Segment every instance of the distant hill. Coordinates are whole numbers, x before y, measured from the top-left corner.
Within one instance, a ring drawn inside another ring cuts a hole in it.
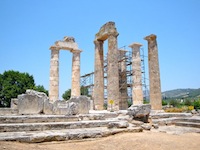
[[[162,93],[163,98],[178,98],[176,99],[185,98],[200,98],[200,88],[198,89],[193,89],[187,88],[189,89],[179,89],[171,90],[163,92]]]

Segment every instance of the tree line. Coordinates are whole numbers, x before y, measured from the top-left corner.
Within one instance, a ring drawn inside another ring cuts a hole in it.
[[[28,73],[20,73],[19,71],[9,70],[10,71],[6,71],[2,74],[0,74],[0,107],[10,107],[12,97],[13,98],[17,98],[18,95],[25,93],[26,90],[28,89],[32,89],[39,92],[43,92],[47,94],[48,96],[48,90],[45,89],[43,85],[36,85],[34,79],[34,77]],[[66,90],[62,96],[64,100],[66,100],[70,99],[71,93],[71,89],[67,90],[67,92]],[[89,96],[88,94],[88,90],[87,88],[81,87],[81,95],[85,95]]]

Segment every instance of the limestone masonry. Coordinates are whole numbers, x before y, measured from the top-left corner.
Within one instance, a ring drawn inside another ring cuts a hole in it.
[[[54,101],[59,100],[59,52],[62,48],[64,50],[68,50],[73,54],[72,61],[72,84],[71,93],[71,97],[79,97],[80,95],[80,54],[82,51],[78,48],[78,44],[76,42],[75,44],[75,39],[72,37],[64,37],[63,41],[56,41],[54,45],[50,47],[51,52],[50,75],[50,81],[49,94],[49,98],[51,102],[56,102]]]
[[[89,97],[80,95],[80,55],[82,51],[79,48],[73,37],[64,37],[64,39],[56,42],[50,48],[51,52],[50,67],[50,76],[49,97],[44,93],[31,90],[26,90],[26,92],[11,100],[11,108],[0,108],[0,141],[40,142],[76,140],[87,138],[98,138],[125,132],[141,132],[144,130],[158,129],[160,125],[190,126],[191,127],[200,128],[200,111],[193,110],[192,113],[165,113],[162,109],[161,89],[157,42],[154,33],[143,38],[148,41],[148,52],[150,95],[150,104],[143,104],[143,92],[141,63],[140,48],[143,45],[139,43],[133,43],[129,46],[132,50],[130,61],[127,61],[127,51],[118,47],[118,33],[114,22],[108,22],[103,25],[95,36],[94,44],[95,46],[94,83],[94,87],[92,97]],[[59,54],[60,50],[69,50],[72,54],[71,98],[67,101],[63,100],[59,100]],[[133,104],[128,108],[128,88],[131,87]],[[107,58],[104,58],[104,52],[103,45],[105,40],[108,40],[108,51]],[[127,66],[132,67],[132,71],[127,76]],[[191,131],[200,132],[200,130],[196,130],[192,129]],[[131,83],[127,81],[132,77]],[[103,107],[107,102],[107,108]],[[107,101],[106,98],[106,90],[107,92]]]
[[[150,102],[152,106],[152,109],[157,110],[161,110],[162,108],[162,98],[161,91],[160,74],[159,65],[158,54],[158,50],[157,46],[156,35],[152,34],[150,35],[145,37],[144,39],[148,41],[148,54],[149,72],[149,76],[150,94]]]

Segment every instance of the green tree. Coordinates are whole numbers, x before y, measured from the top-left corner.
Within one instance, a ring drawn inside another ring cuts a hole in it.
[[[166,100],[162,100],[162,106],[164,106],[168,104]]]
[[[66,90],[62,96],[64,100],[69,100],[71,96],[71,89],[68,89],[67,92]]]
[[[191,99],[186,99],[184,103],[184,105],[189,106],[193,105],[192,104],[192,103]]]
[[[46,94],[48,97],[48,90],[45,89],[43,85],[38,85],[33,88],[35,91],[47,93]]]
[[[83,86],[82,85],[80,91],[81,89],[81,95],[85,95],[90,97],[89,93],[88,88],[87,88]]]
[[[21,73],[17,71],[9,70],[11,71],[6,71],[2,74],[0,76],[0,107],[10,107],[10,104],[11,98],[15,98],[20,94],[25,93],[26,89],[33,89],[35,85],[33,76],[28,74],[29,73]]]
[[[88,88],[87,88],[83,86],[82,85],[80,89],[81,95],[85,95],[89,97],[92,95],[89,95],[89,93]],[[69,100],[71,96],[71,89],[68,89],[67,92],[66,90],[62,96],[63,99],[65,100]]]
[[[194,101],[193,105],[194,103],[194,107],[197,111],[197,109],[200,109],[200,99],[195,101]]]

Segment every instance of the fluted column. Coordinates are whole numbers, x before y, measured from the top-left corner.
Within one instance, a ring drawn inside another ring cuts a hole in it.
[[[50,67],[50,81],[49,92],[49,96],[50,102],[53,102],[59,99],[59,49],[55,48],[56,47],[52,47],[50,48],[51,52]]]
[[[73,54],[72,61],[72,83],[71,87],[72,85],[71,90],[71,98],[80,96],[80,55],[81,51],[79,50],[73,50],[72,53]]]
[[[119,110],[119,80],[118,63],[118,57],[119,55],[117,43],[117,38],[118,34],[119,33],[115,32],[108,35],[108,51],[107,62],[108,60],[107,67],[107,95],[108,105],[107,109],[109,110],[113,109],[114,110]],[[111,99],[112,100],[114,101],[114,105],[113,103],[112,105],[109,103]]]
[[[127,82],[126,69],[127,71],[126,66],[126,52],[128,51],[123,50],[119,50],[119,84],[120,94],[119,109],[122,110],[126,110],[128,107],[128,103],[127,99],[128,101],[127,88]]]
[[[94,104],[95,110],[103,110],[104,108],[103,109],[104,103],[104,63],[103,46],[103,41],[97,40],[94,41],[95,47],[95,64],[94,81],[94,91],[93,95],[94,99]]]
[[[162,100],[161,91],[160,74],[159,65],[158,54],[158,50],[157,46],[156,35],[152,34],[150,35],[145,37],[144,39],[148,41],[148,57],[149,71],[149,75],[150,93],[150,102],[153,110],[161,110],[162,108]]]
[[[139,104],[143,104],[143,97],[142,80],[142,76],[141,65],[140,48],[143,45],[138,43],[134,43],[129,46],[130,47],[132,48],[132,75],[133,79],[131,80],[133,80],[132,89],[132,94],[133,104],[135,105]]]

